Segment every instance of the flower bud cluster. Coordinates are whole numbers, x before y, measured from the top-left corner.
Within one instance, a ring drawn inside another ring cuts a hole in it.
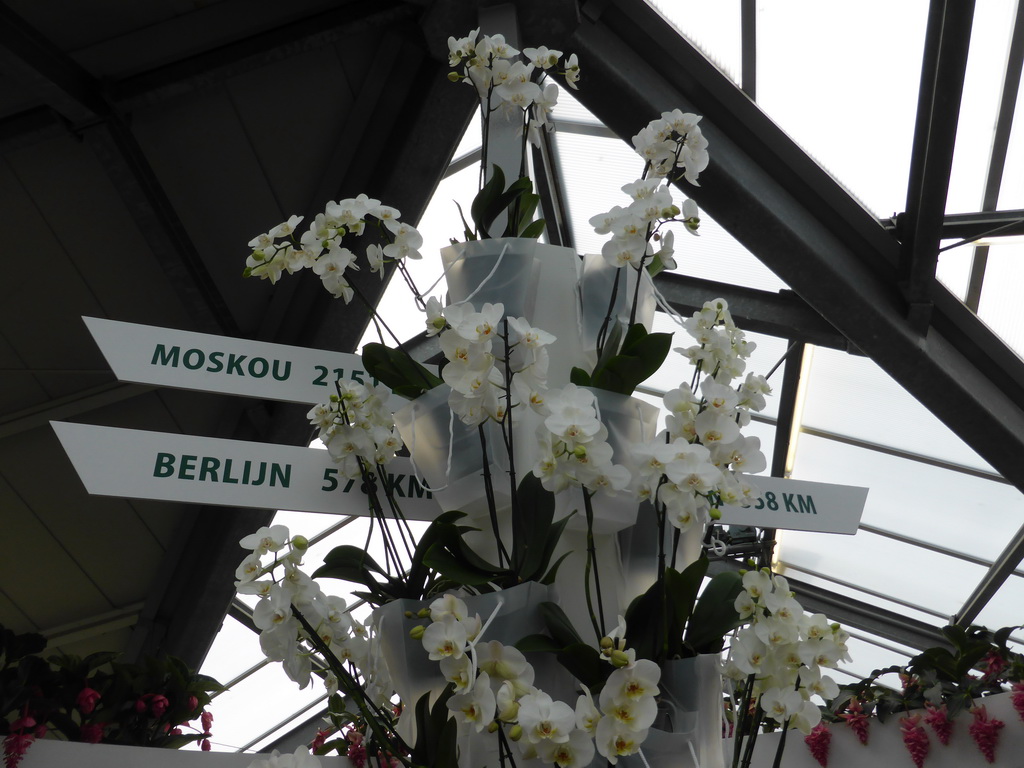
[[[484,304],[479,312],[470,303],[458,303],[440,310],[428,304],[428,324],[433,310],[445,321],[445,329],[438,339],[447,362],[440,375],[451,388],[448,404],[464,423],[473,426],[489,420],[504,422],[509,409],[525,402],[536,410],[543,407],[549,361],[547,347],[556,337],[540,329],[532,327],[525,318],[505,318],[503,304]]]
[[[660,231],[667,222],[683,222],[690,233],[696,235],[700,220],[697,205],[692,199],[684,199],[682,209],[674,203],[671,187],[660,178],[641,178],[622,187],[622,191],[631,196],[632,202],[626,207],[616,205],[609,211],[592,217],[589,222],[598,235],[611,235],[611,239],[602,246],[602,255],[606,262],[617,269],[629,265],[635,269],[657,262],[659,269],[673,269],[677,266],[674,254],[674,233],[670,230]]]
[[[491,111],[492,96],[497,97],[500,106],[511,118],[518,113],[526,119],[529,136],[535,145],[539,145],[539,130],[553,128],[549,118],[557,102],[558,88],[554,83],[545,83],[549,72],[554,71],[564,75],[567,84],[575,90],[580,74],[576,55],[572,54],[562,62],[563,52],[544,47],[526,48],[521,52],[507,43],[502,35],[480,36],[478,28],[463,38],[448,37],[449,63],[453,69],[448,78],[454,82],[463,81],[475,87],[485,112]]]
[[[549,391],[544,403],[545,417],[543,425],[537,429],[541,452],[533,471],[547,490],[557,493],[571,486],[581,486],[592,492],[612,494],[627,488],[632,477],[625,466],[613,463],[613,450],[608,441],[608,430],[600,420],[595,396],[591,391],[569,384],[560,389]]]
[[[352,300],[354,292],[345,274],[348,269],[358,270],[357,255],[344,244],[364,233],[368,220],[375,219],[385,244],[383,248],[375,244],[367,246],[364,257],[372,272],[383,274],[381,270],[387,261],[399,261],[406,258],[419,259],[423,236],[413,227],[398,220],[401,212],[361,193],[357,198],[329,202],[324,212],[317,215],[306,231],[296,241],[295,230],[304,217],[294,216],[249,242],[252,252],[247,259],[244,275],[259,277],[276,283],[284,271],[290,274],[309,267],[320,277],[325,289],[337,298],[343,298],[346,303]]]
[[[847,647],[848,634],[821,614],[806,615],[790,590],[785,578],[764,569],[743,574],[743,590],[734,603],[737,613],[750,623],[739,630],[730,646],[723,673],[732,680],[743,681],[750,675],[755,677],[754,693],[766,715],[784,726],[797,728],[807,735],[820,721],[820,709],[810,698],[816,695],[828,700],[838,696],[838,686],[833,679],[821,671],[850,659]]]
[[[586,685],[574,708],[534,686],[535,671],[520,650],[497,641],[483,642],[480,616],[470,617],[466,603],[449,593],[430,604],[431,623],[421,632],[422,643],[430,659],[439,661],[442,673],[456,691],[446,705],[461,725],[479,732],[507,728],[508,738],[517,743],[523,757],[566,768],[581,768],[590,764],[597,752],[614,764],[619,757],[637,753],[656,717],[660,667],[646,659],[636,660],[634,652],[616,648],[609,653],[622,654],[628,659],[611,673],[596,702]],[[611,648],[617,640],[608,638]]]
[[[662,114],[660,118],[652,121],[632,139],[636,152],[644,158],[652,174],[673,181],[684,178],[691,184],[699,186],[697,180],[700,172],[707,168],[709,160],[707,149],[708,144],[699,127],[700,116],[677,109]]]
[[[375,650],[375,641],[368,626],[353,619],[343,598],[324,593],[312,578],[300,569],[308,543],[303,536],[291,537],[285,525],[266,526],[240,540],[240,546],[251,551],[236,570],[236,588],[239,593],[256,595],[260,598],[253,611],[253,621],[260,632],[260,646],[267,658],[281,662],[285,673],[303,689],[310,683],[314,651],[309,634],[295,615],[298,610],[315,631],[316,635],[334,656],[364,678],[364,687],[372,700],[383,703],[393,690],[384,665]],[[328,694],[338,692],[338,679],[328,671],[324,679]]]
[[[670,521],[681,530],[706,522],[719,505],[750,505],[758,496],[758,491],[748,476],[762,471],[767,467],[758,437],[744,437],[740,430],[750,422],[750,411],[763,410],[770,388],[763,377],[750,374],[737,387],[733,382],[745,369],[745,361],[755,347],[734,324],[725,299],[709,301],[684,323],[684,327],[698,343],[688,348],[677,348],[705,376],[697,388],[681,386],[666,393],[663,402],[669,412],[666,419],[667,441],[656,441],[632,446],[639,463],[638,492],[640,496],[664,504]]]
[[[319,437],[345,477],[358,478],[362,473],[361,461],[371,465],[389,463],[403,446],[402,439],[395,425],[393,414],[385,405],[387,393],[372,384],[338,380],[336,384],[337,392],[328,402],[317,405],[306,414],[311,424],[319,428]]]

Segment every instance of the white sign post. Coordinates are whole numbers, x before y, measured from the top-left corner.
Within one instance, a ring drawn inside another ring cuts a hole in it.
[[[308,404],[324,402],[335,392],[334,382],[340,379],[364,383],[373,381],[358,355],[305,348],[86,317],[82,318],[118,380],[123,381]]]
[[[722,506],[721,523],[725,524],[846,534],[856,534],[865,505],[868,488],[820,483],[790,479],[755,476],[753,480],[762,492],[760,499],[750,507]]]
[[[89,494],[242,507],[280,509],[348,515],[370,515],[367,496],[361,491],[361,481],[345,478],[326,450],[60,422],[50,422]],[[431,521],[440,511],[429,490],[415,477],[409,459],[397,458],[388,465],[385,479],[408,519]]]

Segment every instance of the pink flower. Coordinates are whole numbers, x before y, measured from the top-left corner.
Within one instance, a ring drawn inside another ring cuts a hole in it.
[[[145,698],[140,698],[135,701],[134,707],[135,713],[141,714],[145,712],[147,708],[147,702]]]
[[[314,752],[322,747],[326,741],[327,737],[332,733],[330,727],[322,730],[318,730],[315,737],[310,745],[310,751]]]
[[[1011,695],[1012,704],[1015,710],[1022,721],[1024,721],[1024,682],[1018,682],[1013,685],[1013,692]]]
[[[103,740],[104,733],[104,726],[100,723],[83,723],[80,728],[80,737],[82,742],[95,744]]]
[[[16,768],[20,762],[28,748],[33,742],[35,737],[31,734],[23,733],[15,733],[13,732],[4,739],[4,758],[6,768]]]
[[[162,717],[166,712],[170,704],[168,699],[161,694],[149,694],[149,709],[152,716],[158,718]]]
[[[208,711],[204,710],[201,715],[200,719],[202,728],[205,734],[210,732],[213,720],[213,715]]]
[[[198,706],[199,703],[197,697],[191,694],[187,700],[187,705],[190,712],[194,711]]]
[[[945,746],[949,744],[953,728],[953,722],[948,715],[947,706],[944,704],[937,708],[929,702],[926,705],[927,713],[924,717],[924,721],[932,728],[941,744]]]
[[[1007,662],[996,650],[992,650],[979,664],[979,667],[985,671],[983,677],[984,680],[990,681],[998,677],[1003,670],[1008,666]]]
[[[101,697],[101,694],[92,688],[84,687],[78,694],[76,698],[76,706],[83,715],[88,715],[92,713]]]
[[[852,699],[848,705],[849,712],[838,715],[855,733],[862,744],[867,746],[868,740],[869,717],[864,713],[863,707],[857,699]]]
[[[366,762],[367,754],[366,749],[361,742],[353,742],[349,747],[346,754],[348,758],[356,768],[364,768]]]
[[[201,751],[207,752],[211,750],[211,742],[207,739],[203,739],[200,743]]]
[[[971,709],[974,719],[969,728],[969,733],[988,762],[993,763],[995,759],[995,748],[998,742],[999,730],[1003,728],[1005,724],[996,718],[989,719],[984,705],[980,705]]]
[[[821,722],[811,730],[804,740],[812,756],[823,768],[827,768],[828,759],[831,737],[831,733],[826,723]]]
[[[903,742],[917,768],[922,768],[930,747],[930,743],[926,732],[920,724],[921,715],[913,715],[900,718],[900,726]]]

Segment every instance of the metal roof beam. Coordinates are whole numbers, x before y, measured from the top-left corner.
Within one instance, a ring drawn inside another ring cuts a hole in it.
[[[699,310],[705,302],[717,297],[726,299],[731,313],[737,323],[745,330],[851,352],[850,342],[796,294],[788,289],[775,293],[726,283],[662,272],[655,279],[655,286],[675,310],[686,317]]]
[[[923,332],[929,322],[942,219],[945,209],[973,19],[974,0],[933,0],[930,9],[925,42],[917,116],[911,161],[904,228],[901,234],[900,283],[908,302],[910,319],[914,326]]]
[[[780,130],[709,61],[659,18],[642,0],[612,0],[596,18],[585,18],[565,44],[590,62],[591,77],[603,86],[580,90],[579,100],[622,137],[632,136],[645,119],[675,107],[705,115],[702,126],[711,143],[712,161],[699,186],[686,189],[710,215],[794,289],[809,305],[906,388],[1017,487],[1024,488],[1024,466],[1015,458],[1024,454],[1024,411],[1011,382],[993,383],[992,357],[982,360],[947,327],[933,327],[923,335],[906,320],[906,304],[896,285],[897,244],[874,219]],[[935,308],[949,327],[970,322],[968,310],[957,316],[952,305]],[[995,336],[979,327],[970,332],[986,336],[994,346],[1006,348]]]

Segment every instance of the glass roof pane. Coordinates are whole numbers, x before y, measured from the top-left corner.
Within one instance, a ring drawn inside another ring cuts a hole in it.
[[[233,679],[265,658],[259,647],[257,634],[229,615],[224,618],[220,629],[201,667],[200,671],[213,677],[220,683],[225,685]]]
[[[580,135],[562,132],[557,137],[559,164],[568,203],[568,210],[577,249],[580,253],[599,253],[608,237],[595,234],[589,219],[629,200],[621,190],[622,186],[638,178],[643,169],[641,159],[620,139]],[[699,237],[694,237],[676,228],[675,243],[678,273],[772,291],[783,289],[786,285],[745,248],[702,211]],[[678,205],[684,197],[676,190],[673,195]],[[714,163],[713,146],[710,151]]]
[[[986,462],[873,362],[869,359],[826,348],[814,348],[810,376],[807,380],[802,425],[806,426],[986,471],[993,471]]]
[[[303,691],[283,673],[280,663],[271,663],[216,698],[211,707],[214,717],[212,745],[214,751],[238,751],[252,740],[280,723],[284,718],[308,705],[323,695],[323,686],[317,677]],[[251,632],[251,639],[242,646],[250,645],[259,651],[258,637]]]
[[[832,173],[870,209],[883,217],[905,209],[908,177],[928,3],[869,0],[851,4],[823,3],[818,0],[778,0],[758,5],[758,103],[798,143]]]
[[[1019,169],[1024,167],[1024,106],[1024,89],[1019,89],[1014,112],[1015,117],[1011,131],[1005,167],[1009,169]],[[1012,210],[1024,208],[1024,173],[1003,173],[997,209],[1002,210]]]
[[[808,572],[791,564],[785,564],[779,571],[793,580],[820,587],[842,596],[877,606],[881,609],[895,612],[908,618],[936,626],[945,625],[946,614],[932,611],[923,611],[869,592],[837,582],[830,578]],[[797,598],[799,601],[799,590],[797,586]]]
[[[998,243],[990,246],[978,313],[982,320],[1010,346],[1020,356],[1024,356],[1024,319],[1020,310],[1020,287],[1024,282],[1024,243]]]
[[[962,301],[964,301],[969,283],[974,248],[968,244],[938,253],[938,261],[936,271],[936,276],[943,285]],[[942,240],[939,248],[948,246],[957,241],[947,240]]]
[[[1024,577],[1017,575],[1011,575],[981,612],[973,623],[983,625],[993,630],[1008,626],[1019,626],[1024,624]],[[1019,629],[1015,634],[1021,634]]]
[[[1008,51],[1009,38],[1016,9],[1016,0],[992,0],[975,5],[969,53],[959,117],[955,148],[946,208],[947,213],[978,211],[982,202]]]
[[[779,562],[802,567],[862,586],[868,590],[892,596],[948,616],[957,611],[987,570],[979,566],[863,531],[853,536],[844,536],[789,530],[780,532],[778,550]],[[914,562],[914,568],[904,567],[907,562]]]
[[[736,83],[740,83],[741,59],[740,2],[702,2],[698,0],[647,0],[653,6],[729,77]]]
[[[990,562],[998,556],[1006,542],[1024,524],[1024,498],[1013,486],[802,433],[799,439],[793,477],[821,482],[870,487],[861,523]],[[909,550],[904,556],[917,555]]]
[[[860,679],[866,677],[874,671],[898,664],[904,666],[917,651],[912,649],[902,652],[893,650],[894,644],[884,641],[889,647],[883,647],[864,639],[865,635],[858,633],[851,635],[847,644],[852,660],[841,664],[838,669]],[[834,679],[841,684],[847,681],[838,675],[834,675]]]

